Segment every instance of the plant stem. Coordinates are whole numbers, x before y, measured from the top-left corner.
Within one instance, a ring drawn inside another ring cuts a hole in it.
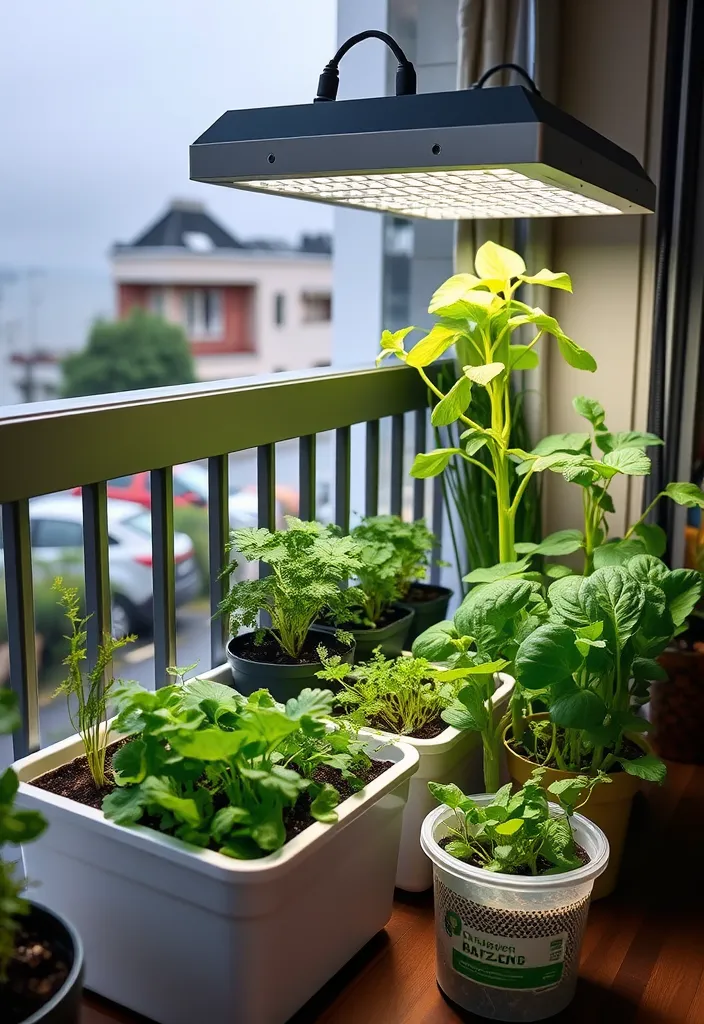
[[[665,495],[666,491],[661,491],[647,507],[640,517],[627,531],[624,536],[624,540],[629,539],[637,526],[644,522],[650,512],[661,498]]]

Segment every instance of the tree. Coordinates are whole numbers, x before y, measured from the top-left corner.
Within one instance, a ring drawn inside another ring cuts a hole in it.
[[[63,396],[70,397],[106,393],[194,382],[195,368],[187,337],[181,328],[141,309],[134,309],[127,319],[115,322],[99,320],[94,323],[85,349],[69,356],[63,362]]]

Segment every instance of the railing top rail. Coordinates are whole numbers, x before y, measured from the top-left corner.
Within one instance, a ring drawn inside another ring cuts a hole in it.
[[[401,365],[382,368],[326,369],[245,378],[0,408],[0,504],[156,468],[202,459],[422,408],[427,402],[427,389],[414,369]]]

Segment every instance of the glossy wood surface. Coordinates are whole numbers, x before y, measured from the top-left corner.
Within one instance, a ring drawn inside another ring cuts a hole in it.
[[[579,985],[574,1003],[553,1021],[577,1024],[704,1024],[704,768],[671,764],[667,783],[661,788],[649,786],[635,803],[623,872],[616,894],[592,906],[582,953]],[[292,1019],[291,1024],[442,1024],[483,1019],[470,1015],[461,1016],[443,1001],[435,982],[432,894],[406,897],[399,893],[388,928],[376,938]],[[87,994],[81,1024],[143,1024],[144,1020]]]

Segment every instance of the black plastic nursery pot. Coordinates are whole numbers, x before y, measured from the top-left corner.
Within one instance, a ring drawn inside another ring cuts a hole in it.
[[[355,642],[354,663],[360,663],[368,660],[378,646],[386,658],[398,657],[408,645],[408,637],[413,621],[414,611],[399,604],[394,604],[385,615],[384,625],[374,628],[363,628],[345,625],[337,626],[316,622],[313,630],[333,635],[339,628],[352,634]]]
[[[254,644],[255,631],[247,632],[230,639],[225,650],[236,690],[246,696],[260,689],[267,689],[276,700],[282,702],[297,696],[306,688],[332,688],[329,684],[323,683],[315,677],[322,666],[317,651],[317,645],[322,644],[330,655],[339,655],[343,661],[351,665],[355,661],[355,642],[346,645],[316,627],[312,627],[305,642],[302,660],[295,661],[283,652],[273,638],[269,638],[267,647]]]
[[[413,611],[414,617],[410,627],[407,642],[409,647],[417,637],[431,626],[446,619],[449,602],[454,592],[449,588],[418,582],[413,582],[405,599],[399,602],[400,606]]]
[[[69,923],[40,905],[31,902],[29,914],[21,918],[21,930],[50,944],[59,959],[65,962],[68,969],[67,977],[61,986],[48,1001],[27,1016],[17,1016],[21,1002],[13,1005],[8,994],[3,992],[4,986],[0,986],[0,1020],[5,1024],[79,1024],[81,1013],[81,1001],[83,986],[84,960],[83,946],[77,932]]]

